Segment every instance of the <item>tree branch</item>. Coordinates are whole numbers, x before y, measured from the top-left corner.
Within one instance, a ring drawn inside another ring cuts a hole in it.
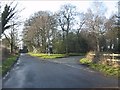
[[[11,44],[10,40],[6,34],[4,32],[3,34],[6,38],[8,40],[9,44]]]

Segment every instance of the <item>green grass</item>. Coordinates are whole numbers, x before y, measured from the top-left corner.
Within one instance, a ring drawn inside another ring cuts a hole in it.
[[[84,58],[80,59],[80,62],[83,64],[87,64],[91,63],[88,59]]]
[[[0,61],[0,77],[2,74],[2,61]]]
[[[84,53],[69,53],[68,55],[64,54],[49,54],[51,55],[42,53],[37,53],[29,52],[28,54],[32,56],[40,57],[46,59],[52,59],[57,58],[61,58],[69,56],[82,56],[86,54]]]
[[[0,77],[2,74],[2,51],[0,51],[0,60],[1,58],[0,63]]]
[[[87,53],[70,53],[67,55],[72,56],[83,56]]]
[[[46,59],[48,59],[61,58],[66,57],[66,55],[64,54],[49,54],[51,55],[40,53],[28,53],[29,55],[38,57]]]
[[[7,57],[7,61],[6,59],[2,64],[2,73],[3,75],[9,70],[16,60],[18,56],[19,55],[11,55],[8,59]]]
[[[84,58],[82,59],[80,59],[80,63],[88,65],[89,67],[102,72],[107,75],[110,75],[120,77],[120,68],[115,67],[117,68],[111,66],[100,64],[96,64],[89,61],[88,59]]]

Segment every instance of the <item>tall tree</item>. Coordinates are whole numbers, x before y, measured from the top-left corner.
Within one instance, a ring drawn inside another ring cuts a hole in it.
[[[2,31],[2,27],[1,16],[2,12],[1,14],[1,1],[0,4],[0,36],[1,38]]]
[[[103,29],[105,20],[106,19],[105,14],[106,8],[102,2],[94,2],[91,9],[88,9],[88,12],[86,14],[86,18],[87,20],[86,25],[89,29],[90,34],[91,33],[95,33],[93,34],[96,42],[96,51],[99,52],[100,50],[100,37],[104,32],[104,27]]]
[[[6,39],[7,40],[9,45],[10,45],[10,50],[11,54],[16,53],[14,51],[17,46],[16,43],[18,39],[17,35],[18,31],[17,33],[17,27],[15,27],[14,25],[9,29],[11,29],[9,35],[8,35],[4,33],[4,35]],[[13,22],[12,22],[13,24],[15,23]]]
[[[14,26],[9,23],[12,18],[13,20],[13,18],[16,14],[16,10],[15,10],[17,5],[16,5],[13,7],[10,6],[12,5],[8,5],[6,4],[2,13],[1,21],[2,19],[1,23],[2,21],[2,32],[3,34],[5,30],[11,28],[9,27]],[[15,25],[15,24],[14,23],[14,25]],[[1,34],[0,33],[0,35],[1,35]]]
[[[37,50],[34,51],[40,50],[39,51],[39,52],[43,52],[45,53],[47,49],[47,47],[48,49],[51,43],[52,45],[51,41],[52,42],[53,35],[56,28],[56,20],[54,19],[54,15],[49,12],[45,11],[40,11],[36,13],[35,12],[34,16],[32,16],[26,23],[28,24],[25,24],[25,31],[24,29],[25,35],[24,33],[25,38],[24,39],[25,41],[29,41],[29,43],[32,43],[32,47]],[[32,39],[31,37],[32,35]]]
[[[59,25],[61,28],[63,32],[63,38],[65,38],[66,42],[65,41],[66,45],[66,54],[68,54],[68,49],[69,51],[68,46],[68,36],[69,32],[72,28],[74,24],[73,21],[74,21],[74,17],[76,14],[76,7],[70,4],[66,4],[66,5],[61,6],[60,11],[58,13],[58,19]]]
[[[81,46],[82,44],[81,39],[82,41],[81,37],[82,39],[81,34],[82,29],[83,30],[86,19],[84,18],[86,18],[84,13],[78,13],[77,17],[78,17],[76,21],[77,23],[76,22],[77,28],[76,27],[77,31],[76,30],[77,39],[76,37],[77,41],[76,44],[77,48],[77,52],[79,52],[83,49],[81,49],[82,47]]]
[[[5,37],[7,41],[8,39],[9,45],[10,43],[11,54],[14,53],[13,51],[16,46],[15,47],[16,41],[15,39],[17,38],[17,35],[16,35],[18,31],[17,27],[18,28],[20,26],[21,22],[19,19],[20,17],[18,13],[19,13],[23,10],[16,10],[18,4],[14,4],[16,5],[12,7],[12,5],[14,2],[9,3],[11,4],[6,4],[3,11],[1,15],[2,30],[2,32],[0,35],[1,37],[1,34],[3,34]],[[6,32],[4,32],[8,29],[10,31]]]
[[[117,22],[117,26],[118,28],[117,27],[118,32],[117,43],[118,41],[117,45],[118,43],[118,53],[120,53],[120,0],[118,3],[118,13],[117,18],[118,18]]]

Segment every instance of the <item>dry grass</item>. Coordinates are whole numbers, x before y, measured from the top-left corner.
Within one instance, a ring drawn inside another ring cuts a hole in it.
[[[115,67],[120,67],[120,63],[116,61],[107,60],[112,58],[109,56],[103,56],[103,53],[96,53],[91,51],[87,53],[86,58],[92,62],[95,63],[100,64],[107,65],[117,68]],[[95,54],[96,55],[91,55],[91,54]]]
[[[80,58],[80,63],[84,64],[88,66],[89,66],[89,67],[104,73],[106,75],[110,75],[118,77],[120,77],[120,68],[111,66],[109,65],[102,64],[98,63],[94,63],[90,62],[91,61],[86,58],[82,58],[81,60]]]

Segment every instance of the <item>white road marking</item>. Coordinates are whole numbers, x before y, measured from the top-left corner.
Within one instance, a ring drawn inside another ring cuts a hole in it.
[[[7,72],[7,74],[2,78],[5,79],[6,79],[6,78],[9,74],[9,72]]]
[[[68,66],[74,68],[81,70],[81,69],[86,71],[93,72],[95,72],[89,69],[90,68],[82,69],[84,68],[79,68],[75,66],[67,64],[63,64]]]
[[[48,61],[56,63],[63,64],[65,65],[76,69],[88,71],[94,73],[92,72],[96,72],[89,69],[90,68],[82,69],[84,68],[79,68],[75,66],[68,64],[67,64],[64,62],[54,61],[48,60]]]

